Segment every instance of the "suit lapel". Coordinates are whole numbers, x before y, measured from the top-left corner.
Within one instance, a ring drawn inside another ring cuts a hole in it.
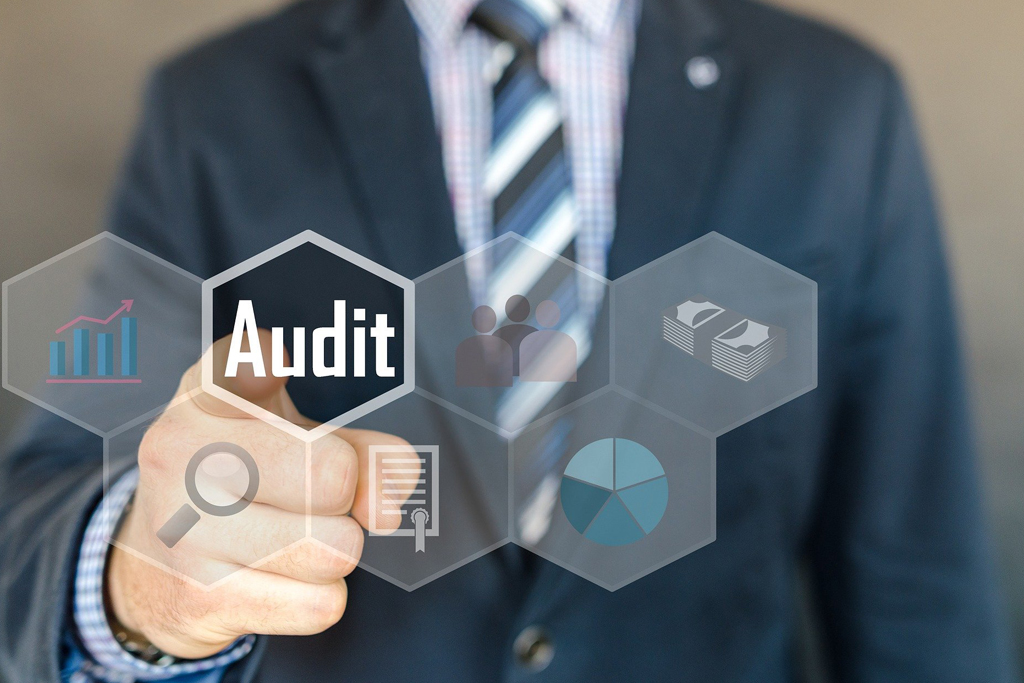
[[[383,264],[411,279],[460,255],[444,173],[440,144],[434,123],[430,96],[421,62],[418,35],[402,0],[339,1],[327,21],[323,40],[312,56],[311,69],[336,133],[344,165],[348,167],[370,239]]]
[[[608,278],[616,279],[708,232],[705,213],[712,198],[725,151],[738,85],[737,65],[726,47],[720,21],[701,0],[644,0],[638,28],[624,131],[622,170],[619,183],[615,239],[609,257]],[[543,563],[525,613],[532,619],[550,612],[581,580],[551,563]],[[687,74],[687,62],[697,56],[712,57],[720,71],[718,82],[704,89],[695,88]]]
[[[609,259],[609,278],[617,278],[706,233],[703,211],[713,191],[719,162],[722,158],[737,82],[734,60],[722,47],[723,37],[718,19],[697,0],[646,0],[639,25],[625,121],[622,166],[618,192],[616,233]],[[698,55],[713,58],[721,73],[717,82],[703,90],[695,87],[687,76],[687,62]]]

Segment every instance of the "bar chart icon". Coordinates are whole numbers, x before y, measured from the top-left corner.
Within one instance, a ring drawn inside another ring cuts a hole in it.
[[[60,335],[71,329],[71,363],[68,364],[67,340],[59,339],[49,342],[49,377],[46,382],[52,384],[136,384],[142,382],[138,375],[138,318],[122,315],[131,312],[134,300],[121,300],[121,307],[105,319],[80,316],[56,330],[56,334]],[[94,345],[92,325],[108,330],[114,321],[120,319],[120,337],[112,331],[96,331]],[[120,360],[119,374],[115,375],[115,360],[118,356]],[[119,348],[119,353],[115,353],[115,346]]]

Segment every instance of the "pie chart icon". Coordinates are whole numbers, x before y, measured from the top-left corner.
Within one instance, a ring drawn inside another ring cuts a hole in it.
[[[560,499],[563,512],[573,528],[586,538],[601,545],[610,546],[628,545],[642,539],[652,532],[662,519],[668,503],[668,483],[664,469],[655,455],[641,444],[623,438],[606,438],[587,444],[571,458],[563,474],[560,487]]]

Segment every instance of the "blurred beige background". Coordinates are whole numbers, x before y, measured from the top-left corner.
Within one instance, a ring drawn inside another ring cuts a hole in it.
[[[782,0],[789,6],[848,28],[899,63],[914,99],[937,181],[957,277],[973,382],[979,437],[1002,571],[1020,650],[1024,654],[1024,244],[1024,2],[1016,0]],[[6,279],[89,237],[100,229],[111,181],[136,116],[141,82],[153,62],[229,24],[282,3],[275,0],[0,0],[0,279]],[[4,391],[0,397],[0,441],[25,402]]]

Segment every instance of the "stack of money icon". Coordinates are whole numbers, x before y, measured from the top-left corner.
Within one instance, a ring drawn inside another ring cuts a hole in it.
[[[663,315],[663,338],[690,355],[694,355],[696,329],[707,323],[725,310],[721,307],[706,300],[700,301],[691,299],[671,309]]]
[[[715,303],[700,295],[696,295],[662,313],[662,334],[664,339],[683,351],[717,370],[747,383],[786,357],[786,329],[757,321]]]

